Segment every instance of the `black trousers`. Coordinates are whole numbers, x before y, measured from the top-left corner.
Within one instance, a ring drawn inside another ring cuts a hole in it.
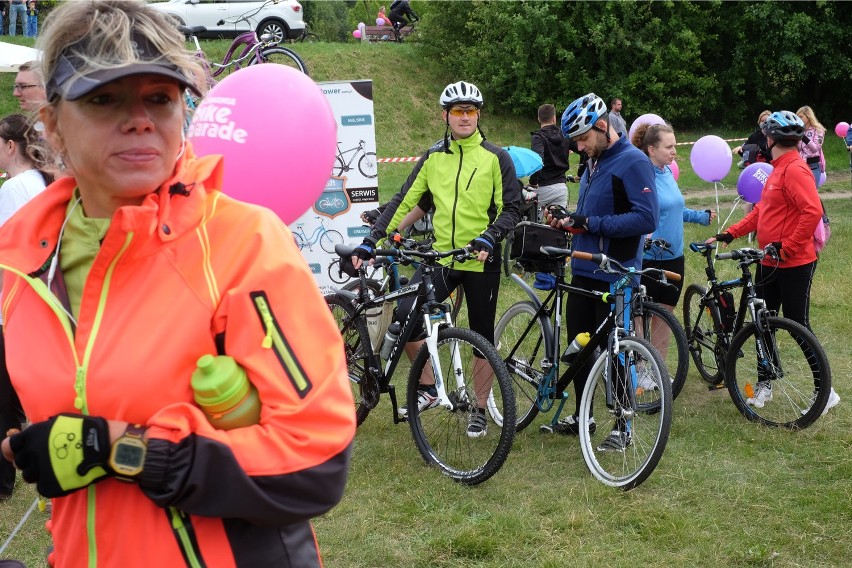
[[[759,264],[755,281],[757,295],[764,300],[768,309],[774,311],[811,329],[809,321],[810,293],[811,284],[817,261],[792,268],[770,267]]]
[[[8,371],[5,362],[5,344],[1,325],[0,328],[0,441],[6,438],[7,429],[13,428],[20,429],[25,419],[20,401],[12,386]],[[11,495],[13,491],[16,477],[16,471],[13,465],[0,456],[0,494]]]

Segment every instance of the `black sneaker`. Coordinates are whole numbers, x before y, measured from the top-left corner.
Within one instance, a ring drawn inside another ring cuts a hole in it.
[[[580,426],[576,415],[571,415],[562,419],[553,427],[552,431],[559,434],[563,435],[578,436]],[[594,417],[591,417],[589,423],[589,434],[591,435],[595,433],[596,429],[596,425]]]
[[[617,429],[611,431],[611,433],[597,448],[598,451],[605,452],[625,452],[632,442],[632,437],[630,432]]]
[[[471,438],[477,438],[485,436],[487,432],[487,421],[484,409],[475,409],[469,416],[469,424],[467,430],[467,436]]]

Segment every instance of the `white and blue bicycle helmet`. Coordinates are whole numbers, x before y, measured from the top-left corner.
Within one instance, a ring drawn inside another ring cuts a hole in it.
[[[599,119],[608,117],[608,111],[606,105],[602,99],[593,93],[590,93],[575,100],[567,107],[562,116],[561,125],[562,135],[568,138],[573,138],[581,135],[593,128],[595,124]]]
[[[771,113],[761,126],[761,129],[765,135],[771,136],[776,140],[801,140],[805,132],[805,127],[802,119],[792,112],[788,111],[778,111]]]

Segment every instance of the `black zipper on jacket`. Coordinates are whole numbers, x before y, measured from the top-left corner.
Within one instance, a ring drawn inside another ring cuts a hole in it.
[[[459,143],[459,164],[455,184],[455,194],[453,206],[452,217],[451,246],[451,248],[456,248],[455,238],[456,218],[456,214],[459,190],[459,183],[463,160],[463,150],[461,145]]]
[[[206,564],[203,559],[190,517],[182,511],[170,506],[166,513],[179,547],[184,558],[186,565],[191,568],[206,568]]]

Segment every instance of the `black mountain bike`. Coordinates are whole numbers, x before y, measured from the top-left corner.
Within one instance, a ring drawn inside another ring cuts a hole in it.
[[[725,384],[736,407],[747,419],[768,425],[797,429],[809,426],[822,414],[831,392],[831,370],[824,349],[810,330],[795,321],[777,316],[766,308],[763,300],[757,297],[750,266],[775,253],[774,248],[763,250],[743,248],[715,255],[716,260],[737,260],[741,273],[741,277],[726,281],[718,281],[713,261],[714,244],[691,243],[689,249],[706,257],[709,289],[694,283],[687,287],[683,307],[684,320],[690,351],[700,375],[713,389]],[[738,308],[730,290],[742,288]]]

